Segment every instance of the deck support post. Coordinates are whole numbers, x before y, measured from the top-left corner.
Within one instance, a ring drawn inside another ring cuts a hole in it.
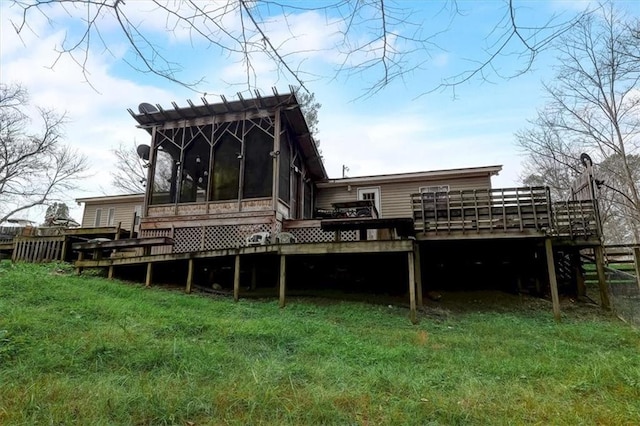
[[[559,322],[561,318],[557,281],[553,251],[552,242],[550,238],[546,238],[545,241],[545,246],[547,266],[548,271],[550,288],[551,292],[553,308],[553,313],[555,320]]]
[[[236,303],[239,299],[240,277],[240,255],[236,253],[235,257],[234,274],[234,287],[233,294],[234,300]]]
[[[147,264],[145,282],[145,287],[149,288],[150,286],[151,288],[152,278],[152,272],[153,274],[152,266],[152,262],[148,262]]]
[[[109,280],[113,279],[114,273],[114,266],[112,265],[108,267],[108,272],[107,277]]]
[[[252,261],[251,272],[251,290],[255,290],[257,287],[257,268],[255,262],[255,258],[253,262]]]
[[[420,247],[418,243],[414,243],[414,248],[415,278],[416,286],[417,308],[423,308],[423,292],[422,283],[421,264]]]
[[[194,264],[194,260],[189,258],[188,263],[188,270],[186,284],[185,293],[190,294],[192,286],[193,280]]]
[[[604,267],[604,250],[602,246],[603,245],[599,245],[594,248],[594,255],[596,266],[598,281],[601,303],[601,307],[607,310],[611,309]]]
[[[585,277],[582,270],[581,264],[580,253],[575,253],[572,257],[573,265],[575,269],[577,297],[580,299],[586,297],[586,292]]]
[[[639,288],[640,288],[640,246],[638,247],[634,247],[633,249],[634,257],[634,261],[636,277]]]
[[[66,255],[69,238],[68,236],[65,236],[62,246],[59,260],[63,263],[66,259]]]
[[[410,319],[413,324],[417,324],[416,301],[416,292],[415,271],[414,252],[412,251],[407,252],[408,266],[408,282],[409,286],[410,306]]]
[[[285,255],[280,255],[279,283],[279,307],[281,308],[285,307],[285,300],[286,278],[286,259]]]
[[[78,257],[77,261],[81,261],[84,260],[84,253],[85,252],[81,251],[78,253]],[[76,267],[75,270],[76,275],[80,275],[82,272],[83,268],[81,267]],[[14,256],[15,254],[15,247],[14,249]]]

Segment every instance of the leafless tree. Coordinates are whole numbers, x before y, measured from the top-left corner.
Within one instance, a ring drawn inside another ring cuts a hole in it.
[[[439,38],[448,31],[448,27],[436,28],[433,22],[423,22],[415,9],[433,10],[434,15],[446,15],[451,23],[467,14],[455,0],[441,0],[439,7],[432,2],[406,3],[390,0],[336,0],[312,2],[293,0],[231,0],[211,2],[191,1],[148,0],[144,5],[147,14],[164,23],[166,29],[190,40],[193,45],[203,46],[224,57],[240,62],[244,69],[244,85],[249,89],[255,87],[257,79],[256,60],[267,60],[279,75],[307,90],[305,83],[317,77],[313,65],[308,64],[309,47],[295,44],[308,28],[298,28],[290,24],[295,14],[313,13],[323,18],[325,24],[334,30],[334,46],[327,47],[337,59],[336,74],[369,81],[365,95],[370,95],[424,67],[434,53],[441,53]],[[88,60],[92,48],[110,52],[108,29],[115,28],[132,53],[126,60],[130,66],[142,72],[156,75],[198,91],[202,80],[188,81],[183,77],[184,65],[179,63],[156,42],[153,32],[137,12],[142,2],[117,0],[12,0],[22,11],[21,18],[12,23],[19,34],[27,30],[34,14],[43,14],[53,27],[66,23],[67,16],[81,28],[70,32],[58,52],[58,59],[68,55],[84,70],[88,80]],[[543,24],[533,24],[527,20],[530,11],[521,12],[515,0],[494,3],[502,14],[487,35],[487,45],[478,57],[468,59],[472,65],[467,71],[446,78],[436,87],[417,87],[417,93],[425,93],[432,89],[452,88],[473,78],[512,77],[528,71],[539,54],[550,46],[551,42],[582,20],[589,10],[568,15],[551,15]],[[499,64],[506,55],[515,59],[519,65],[505,76]],[[53,7],[63,7],[66,17],[54,20]]]
[[[65,116],[48,109],[36,108],[42,127],[40,132],[33,133],[30,129],[30,118],[28,114],[28,91],[19,85],[0,84],[0,222],[32,207],[60,199],[65,192],[73,188],[76,179],[80,178],[87,167],[86,159],[62,143]]]
[[[617,215],[622,215],[626,227],[636,242],[640,242],[639,226],[640,220],[640,182],[635,164],[640,150],[640,46],[632,29],[639,26],[639,19],[622,16],[608,3],[602,5],[598,14],[592,14],[577,24],[573,30],[560,39],[557,45],[559,64],[555,79],[550,83],[543,85],[550,100],[531,123],[531,127],[518,133],[516,137],[518,143],[529,156],[524,166],[551,181],[555,176],[553,170],[574,167],[579,163],[579,153],[584,152],[590,154],[596,163],[600,163],[599,172],[607,195],[605,199],[620,206],[610,210]]]
[[[131,144],[120,143],[117,148],[113,149],[112,152],[115,157],[115,165],[110,173],[112,178],[112,185],[119,190],[131,194],[144,192],[147,178],[147,169],[138,155],[135,143]]]

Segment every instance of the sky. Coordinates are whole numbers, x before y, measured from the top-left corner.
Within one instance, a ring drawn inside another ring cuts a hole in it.
[[[545,103],[541,82],[553,78],[554,51],[542,51],[527,73],[513,78],[528,62],[517,54],[521,45],[512,40],[486,71],[453,88],[438,88],[443,81],[476,67],[502,39],[507,9],[503,1],[457,1],[457,14],[443,6],[453,3],[415,1],[385,2],[391,13],[386,23],[395,36],[388,38],[389,48],[412,51],[406,56],[394,56],[400,67],[389,69],[397,77],[376,91],[369,90],[383,76],[380,65],[363,71],[362,65],[380,56],[356,49],[370,41],[370,31],[377,25],[374,11],[364,10],[354,19],[347,41],[340,35],[347,27],[338,10],[312,11],[313,6],[328,3],[304,0],[284,16],[279,9],[253,6],[254,15],[265,18],[268,42],[277,46],[322,106],[319,112],[319,141],[329,177],[341,177],[345,166],[350,177],[381,174],[494,165],[503,165],[503,171],[493,179],[494,188],[516,186],[520,182],[522,155],[515,143],[514,133],[524,128]],[[247,84],[268,96],[273,88],[284,94],[295,81],[287,72],[279,72],[263,53],[252,56],[253,74],[248,77],[241,56],[208,45],[145,0],[124,2],[123,10],[145,37],[156,45],[163,57],[181,67],[175,78],[188,82],[204,79],[192,88],[134,69],[142,66],[110,14],[106,13],[96,21],[101,33],[92,33],[86,56],[58,56],[56,52],[65,43],[74,43],[82,33],[83,9],[48,7],[41,14],[34,10],[27,15],[28,26],[18,35],[14,28],[21,22],[21,9],[4,0],[0,2],[0,83],[22,83],[29,91],[31,104],[67,112],[66,142],[90,159],[90,172],[65,199],[75,219],[81,220],[81,210],[74,201],[78,198],[114,194],[109,172],[116,158],[111,151],[121,143],[132,144],[150,143],[147,133],[137,128],[127,109],[137,110],[138,103],[147,102],[170,108],[172,100],[185,107],[189,98],[199,105],[203,95],[210,104],[220,101],[219,94],[234,100],[238,91],[246,98],[251,97]],[[540,26],[555,16],[553,23],[561,23],[592,3],[582,0],[516,1],[516,17],[523,26]],[[236,13],[230,13],[216,22],[232,32],[242,25]],[[640,15],[640,6],[632,1],[620,1],[615,4],[628,13]],[[425,48],[417,48],[406,39],[431,36]],[[41,222],[43,212],[37,209],[22,216]],[[261,35],[253,35],[259,44],[267,45]],[[368,46],[381,47],[379,39]],[[392,20],[399,15],[403,22]]]

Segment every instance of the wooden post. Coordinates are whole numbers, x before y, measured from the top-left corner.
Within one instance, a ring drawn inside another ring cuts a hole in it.
[[[109,279],[113,279],[114,271],[114,266],[112,265],[110,265],[108,269],[108,274],[107,278]]]
[[[152,279],[152,262],[148,262],[147,265],[146,275],[145,282],[145,287],[151,287]]]
[[[78,253],[78,257],[77,261],[81,261],[84,260],[84,251],[79,251]],[[77,275],[80,275],[82,272],[83,268],[81,267],[76,267],[75,271]]]
[[[186,285],[185,293],[190,294],[193,280],[194,264],[194,263],[193,259],[189,259],[188,262],[188,271]]]
[[[586,291],[585,278],[582,270],[581,263],[580,254],[575,252],[572,256],[573,265],[575,269],[576,278],[577,294],[578,298],[584,298],[586,295]]]
[[[279,158],[280,146],[280,135],[282,123],[281,122],[281,110],[279,107],[274,113],[274,136],[272,156],[273,160],[272,161],[273,166],[272,175],[272,200],[273,208],[276,212],[278,209],[279,185],[279,178],[280,162]]]
[[[554,258],[553,253],[552,242],[550,238],[545,239],[545,246],[547,266],[549,278],[549,281],[552,299],[554,317],[556,321],[560,321],[561,317],[556,275]]]
[[[240,255],[236,253],[235,257],[234,278],[234,301],[238,302],[239,298],[240,278]]]
[[[420,247],[418,243],[414,243],[414,249],[415,275],[416,289],[417,305],[419,308],[423,308],[423,290],[422,285],[421,264]]]
[[[255,258],[253,262],[252,261],[251,274],[251,290],[255,290],[257,287],[257,270],[255,262]]]
[[[415,268],[414,255],[414,251],[407,252],[408,260],[408,281],[409,285],[410,305],[410,319],[413,324],[417,324],[416,301]]]
[[[594,255],[596,266],[601,303],[601,308],[608,310],[611,308],[608,291],[605,272],[604,267],[604,248],[600,245],[594,248]]]
[[[639,247],[634,247],[633,249],[634,255],[634,259],[636,278],[637,282],[639,287],[640,287],[640,245]]]
[[[133,216],[129,233],[129,238],[133,238],[135,224],[137,215],[135,210],[134,209]]]
[[[285,255],[280,255],[280,260],[279,283],[279,304],[280,308],[285,307],[285,299],[286,277],[286,259]]]

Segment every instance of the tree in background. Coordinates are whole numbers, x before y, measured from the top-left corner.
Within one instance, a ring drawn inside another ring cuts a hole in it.
[[[640,46],[638,42],[639,19],[620,16],[609,2],[601,6],[598,14],[594,13],[577,23],[573,29],[558,40],[557,47],[559,53],[555,79],[543,86],[550,100],[527,129],[516,134],[517,143],[523,148],[527,156],[524,164],[525,180],[537,178],[539,182],[554,188],[557,195],[566,198],[565,190],[580,170],[580,153],[586,152],[593,158],[604,204],[601,210],[605,212],[605,230],[622,226],[625,230],[608,233],[605,237],[612,240],[625,238],[616,242],[640,242],[640,183],[637,163],[640,152]]]
[[[87,169],[87,159],[62,143],[65,116],[49,109],[35,108],[42,128],[37,133],[31,130],[31,119],[29,115],[28,91],[20,85],[0,84],[0,223],[27,209],[60,199],[66,192],[75,186],[74,182],[81,177]]]
[[[298,87],[295,91],[295,94],[310,132],[313,136],[316,147],[320,147],[320,141],[318,137],[319,131],[319,119],[318,114],[322,105],[316,100],[314,93],[305,92]]]
[[[325,47],[336,61],[335,77],[357,78],[368,83],[368,87],[363,95],[371,95],[409,74],[422,69],[434,55],[444,51],[439,44],[440,37],[445,37],[453,21],[471,13],[461,2],[444,0],[437,2],[395,2],[380,0],[358,1],[241,0],[207,2],[192,0],[178,1],[150,0],[146,2],[114,0],[12,0],[22,10],[21,19],[12,23],[18,33],[29,30],[32,16],[47,16],[51,27],[61,26],[68,35],[58,51],[59,57],[68,56],[83,69],[89,82],[88,58],[92,49],[110,54],[112,47],[107,36],[116,33],[119,37],[114,44],[126,43],[130,53],[122,60],[136,70],[158,76],[201,92],[198,88],[204,80],[188,81],[181,76],[188,65],[177,63],[170,52],[154,41],[158,29],[156,25],[145,25],[140,8],[151,21],[164,23],[167,33],[175,33],[177,37],[189,39],[193,45],[205,47],[217,55],[242,64],[244,84],[248,90],[257,87],[258,71],[264,69],[264,62],[277,73],[277,77],[293,82],[307,92],[305,80],[318,77],[317,71],[309,60],[309,52],[320,48],[296,42],[310,29],[291,24],[294,15],[308,14],[316,16],[332,29],[332,46]],[[548,48],[553,40],[567,31],[591,12],[565,10],[563,14],[549,14],[543,22],[532,18],[529,9],[522,13],[514,0],[490,3],[502,16],[495,21],[487,23],[486,45],[475,58],[467,58],[473,65],[468,70],[444,79],[438,87],[421,87],[416,89],[418,94],[434,89],[453,87],[473,79],[510,78],[528,71],[539,54]],[[424,10],[435,16],[447,15],[449,22],[440,28],[424,20]],[[506,70],[502,61],[506,56],[518,63],[511,71]],[[65,31],[77,24],[77,31]]]

